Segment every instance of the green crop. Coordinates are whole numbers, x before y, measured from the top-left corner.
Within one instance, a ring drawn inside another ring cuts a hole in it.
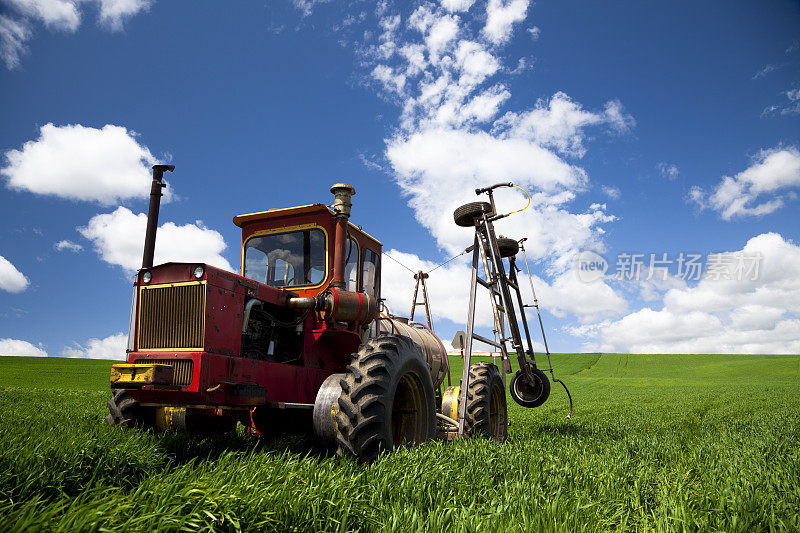
[[[569,406],[562,388],[553,382],[550,400],[538,409],[526,410],[509,401],[511,425],[507,442],[499,444],[482,439],[430,443],[384,455],[368,466],[337,459],[302,436],[287,436],[270,443],[248,434],[241,426],[235,434],[207,437],[154,433],[104,426],[109,362],[59,359],[0,358],[0,531],[350,531],[800,531],[800,356],[564,354],[553,356],[557,375],[568,384],[576,404],[573,420],[564,420]],[[452,359],[454,382],[460,375],[460,360]]]

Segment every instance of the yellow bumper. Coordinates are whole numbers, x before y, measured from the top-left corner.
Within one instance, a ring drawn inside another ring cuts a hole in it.
[[[173,369],[172,365],[162,364],[117,364],[112,366],[110,377],[111,388],[123,388],[129,386],[136,386],[156,384],[169,385],[172,381],[173,373]]]

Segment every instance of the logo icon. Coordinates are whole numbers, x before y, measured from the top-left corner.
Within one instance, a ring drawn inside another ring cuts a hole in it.
[[[585,283],[590,283],[603,278],[608,269],[608,263],[602,256],[592,251],[584,250],[578,255],[577,262],[577,271],[579,279]]]

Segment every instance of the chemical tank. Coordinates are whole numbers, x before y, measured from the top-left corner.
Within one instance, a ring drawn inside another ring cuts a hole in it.
[[[431,370],[434,388],[438,388],[445,378],[447,367],[446,350],[438,337],[422,324],[414,322],[409,323],[407,318],[381,315],[378,326],[379,334],[398,334],[409,338],[419,349]]]

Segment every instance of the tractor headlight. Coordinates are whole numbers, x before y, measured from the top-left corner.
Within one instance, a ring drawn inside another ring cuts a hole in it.
[[[152,278],[152,275],[150,271],[146,271],[142,274],[141,279],[142,283],[146,283],[145,284],[150,282]]]
[[[195,267],[193,271],[193,275],[196,279],[200,279],[204,276],[205,272],[204,266],[200,265],[196,267]]]

